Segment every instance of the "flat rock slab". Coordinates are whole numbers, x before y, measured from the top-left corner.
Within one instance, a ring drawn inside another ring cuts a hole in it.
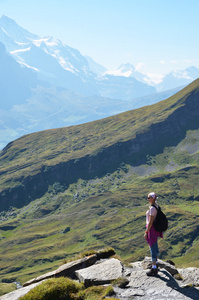
[[[63,277],[68,277],[74,279],[75,279],[75,271],[80,269],[88,267],[94,264],[97,260],[97,256],[94,254],[95,255],[88,256],[75,261],[70,262],[63,265],[56,270],[55,271],[49,272],[33,279],[27,282],[22,286],[25,287],[31,284],[41,281],[45,279],[50,279],[48,278],[56,277],[54,278],[65,276]]]
[[[182,275],[183,280],[179,282],[181,286],[190,285],[199,286],[199,268],[191,267],[184,269],[178,269],[179,273]]]
[[[38,285],[42,283],[42,280],[41,282],[35,283],[31,285],[24,287],[21,288],[17,290],[11,292],[0,297],[0,300],[18,300],[18,299],[26,294],[32,289]]]
[[[107,284],[116,279],[123,276],[123,266],[121,262],[117,259],[112,258],[104,261],[105,262],[98,263],[90,267],[76,271],[75,273],[79,280],[85,284],[85,286],[98,285],[103,284]]]
[[[71,262],[65,264],[59,267],[55,272],[55,277],[63,277],[61,276],[68,277],[74,279],[76,278],[75,273],[76,270],[83,269],[91,266],[96,263],[97,259],[97,255],[95,254],[93,255],[87,256],[81,259]]]
[[[146,274],[147,270],[138,270],[132,272],[129,281],[128,288],[123,290],[121,289],[116,289],[116,296],[120,299],[133,299],[137,300],[139,299],[146,300],[150,299],[155,300],[186,300],[190,299],[197,300],[199,299],[199,290],[194,287],[188,288],[184,288],[180,287],[177,281],[172,277],[170,273],[165,270],[159,271],[158,275],[153,277],[148,277]]]

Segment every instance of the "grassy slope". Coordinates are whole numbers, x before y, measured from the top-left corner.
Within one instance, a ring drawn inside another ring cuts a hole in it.
[[[147,193],[152,190],[156,191],[160,198],[159,203],[167,213],[170,225],[164,240],[159,241],[163,258],[172,258],[180,265],[199,266],[198,220],[199,216],[198,202],[199,198],[198,176],[199,166],[199,130],[187,132],[185,139],[175,147],[165,148],[163,153],[148,158],[147,164],[137,167],[126,165],[122,165],[113,173],[87,181],[80,179],[66,188],[58,183],[49,186],[48,192],[41,198],[20,209],[13,208],[0,214],[1,219],[0,228],[1,239],[0,244],[0,254],[1,266],[0,270],[1,280],[10,282],[17,280],[23,282],[52,269],[63,263],[63,259],[67,258],[87,249],[113,246],[117,252],[126,262],[143,258],[145,255],[149,255],[148,247],[143,237],[145,225],[145,213],[147,209],[146,198]],[[153,114],[156,107],[156,121],[159,113],[160,120],[172,112],[165,106],[166,102],[162,102],[152,106],[81,126],[48,131],[26,136],[14,142],[6,154],[2,158],[3,165],[2,169],[8,170],[15,166],[25,163],[33,164],[35,159],[39,163],[25,169],[15,170],[12,176],[21,176],[22,172],[37,172],[41,164],[52,164],[64,158],[88,154],[100,147],[104,147],[121,139],[128,139],[130,134],[135,134],[145,120],[147,127],[150,122],[150,114]],[[174,106],[175,101],[172,96],[167,103],[174,109],[184,103],[183,96],[185,92],[183,89],[179,102]],[[2,184],[8,178],[9,170],[1,180]],[[84,148],[73,150],[83,142]],[[52,149],[57,155],[49,159]],[[134,121],[134,131],[128,125]],[[24,145],[24,152],[16,152],[17,148],[23,149]],[[69,153],[63,153],[63,149],[67,149]],[[187,92],[192,90],[189,85]],[[14,159],[10,160],[13,154]]]
[[[97,121],[81,125],[39,132],[34,134],[27,135],[13,142],[7,149],[7,151],[2,151],[0,159],[0,185],[0,191],[6,187],[10,187],[20,183],[22,177],[30,176],[40,172],[41,168],[54,165],[60,162],[67,161],[73,159],[77,159],[87,155],[96,155],[102,148],[106,148],[116,143],[132,139],[140,133],[147,131],[151,124],[162,122],[179,107],[185,105],[185,100],[194,89],[196,94],[199,90],[199,80],[197,80],[170,98],[153,105],[127,112],[111,117]]]
[[[174,258],[178,264],[199,266],[199,245],[197,240],[198,230],[198,218],[199,212],[198,205],[199,189],[197,184],[199,168],[194,160],[189,166],[184,162],[175,162],[176,149],[168,148],[165,152],[157,157],[151,157],[147,165],[140,166],[146,173],[142,176],[137,175],[141,171],[129,166],[123,166],[112,174],[108,174],[104,177],[86,181],[80,179],[77,183],[72,184],[65,190],[60,191],[61,187],[54,186],[50,187],[48,192],[40,199],[36,200],[20,210],[13,209],[5,214],[1,214],[2,223],[0,227],[2,240],[0,246],[1,268],[0,273],[2,279],[25,281],[35,276],[48,271],[63,263],[64,259],[90,248],[97,249],[108,245],[114,247],[119,255],[126,261],[130,261],[140,259],[149,254],[148,247],[143,238],[145,219],[145,213],[147,209],[146,196],[149,190],[155,190],[160,198],[159,202],[166,212],[170,221],[169,229],[165,235],[165,239],[160,241],[160,246],[163,258]],[[175,166],[176,171],[168,173],[167,168],[171,166],[171,161]],[[199,132],[189,132],[186,139],[191,140],[191,136],[197,136]],[[184,144],[189,145],[184,141],[178,145],[177,151],[182,150]],[[162,168],[165,157],[168,163]],[[70,230],[63,231],[70,226]],[[192,146],[197,143],[192,141]],[[186,156],[191,157],[191,153]]]

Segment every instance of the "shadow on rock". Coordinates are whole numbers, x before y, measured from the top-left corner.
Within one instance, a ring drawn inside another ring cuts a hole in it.
[[[166,283],[166,285],[174,290],[175,290],[179,293],[180,293],[185,296],[191,298],[189,299],[198,300],[199,298],[199,290],[192,285],[187,285],[183,287],[179,286],[179,285],[175,279],[166,271],[165,270],[161,270],[156,277],[160,279]],[[165,276],[161,276],[161,273],[165,274],[163,275]]]

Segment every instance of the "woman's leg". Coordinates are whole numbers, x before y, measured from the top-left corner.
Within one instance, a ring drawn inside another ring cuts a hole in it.
[[[157,266],[157,262],[159,255],[160,255],[158,246],[158,242],[156,242],[156,256],[157,254],[156,264]]]
[[[158,259],[159,251],[157,241],[150,247],[152,262],[153,267],[156,267],[157,257]]]
[[[157,242],[156,242],[151,246],[150,247],[152,262],[152,267],[150,271],[146,273],[148,277],[149,276],[153,276],[157,275],[158,271],[156,264],[158,253],[158,249]]]

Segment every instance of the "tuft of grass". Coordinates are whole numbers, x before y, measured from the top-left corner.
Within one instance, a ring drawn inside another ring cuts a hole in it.
[[[66,263],[76,260],[92,255],[96,254],[99,259],[104,258],[108,258],[115,255],[115,251],[111,246],[110,248],[109,246],[99,250],[92,249],[84,251],[81,253],[77,254],[69,259],[64,259],[63,263],[65,264]]]
[[[187,284],[181,287],[184,288],[190,288],[194,287],[194,284],[192,283],[188,283],[190,284]]]
[[[114,280],[113,280],[112,284],[115,286],[118,286],[120,288],[124,288],[128,285],[129,281],[128,279],[123,277],[120,277],[118,278]]]
[[[174,278],[177,280],[183,280],[183,278],[181,274],[179,273],[178,273],[174,275]]]
[[[0,296],[10,292],[16,289],[16,285],[13,283],[2,283],[1,281],[0,286]]]
[[[109,296],[114,295],[114,291],[112,286],[104,287],[106,286],[93,286],[86,289],[83,284],[78,283],[75,281],[68,278],[61,277],[56,279],[50,279],[37,286],[25,295],[20,298],[20,300],[36,300],[34,299],[41,300],[65,300],[63,299],[70,300],[101,300]]]
[[[20,300],[54,300],[54,299],[59,300],[67,299],[70,300],[76,299],[77,300],[83,300],[83,297],[76,295],[84,288],[83,284],[79,283],[67,278],[61,277],[62,278],[54,279],[50,279],[37,286],[30,291],[25,295],[21,297],[20,296]]]
[[[83,297],[79,299],[92,300],[100,300],[106,298],[107,296],[111,296],[115,294],[112,286],[104,287],[106,286],[92,286],[79,293],[79,297]]]

